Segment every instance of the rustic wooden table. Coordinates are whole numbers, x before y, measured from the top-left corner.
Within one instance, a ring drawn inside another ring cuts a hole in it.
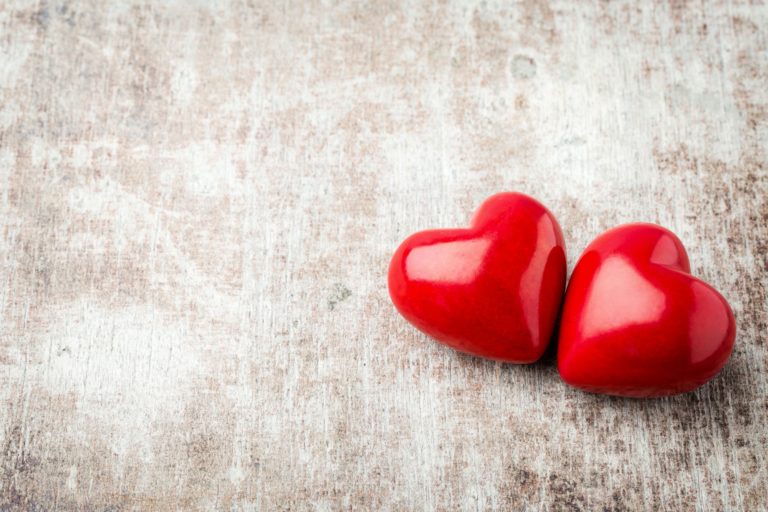
[[[132,1],[120,3],[8,0],[0,9],[0,510],[489,510],[766,510],[768,497],[768,305],[768,8],[760,0],[699,2],[278,2]],[[697,392],[667,399],[638,401],[592,396],[561,384],[551,354],[534,366],[503,365],[463,356],[430,341],[397,316],[387,297],[385,273],[390,254],[404,236],[421,228],[462,225],[484,197],[504,189],[526,192],[546,203],[562,221],[569,250],[569,269],[594,235],[621,222],[641,220],[661,223],[677,232],[688,248],[695,272],[729,298],[739,322],[735,353],[720,376]]]

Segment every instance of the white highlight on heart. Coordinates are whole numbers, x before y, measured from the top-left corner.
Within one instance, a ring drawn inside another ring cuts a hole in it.
[[[481,271],[491,240],[483,238],[477,239],[453,241],[414,248],[407,256],[406,265],[407,272],[411,279],[423,281],[459,284],[467,284],[473,281]]]
[[[584,333],[588,336],[596,336],[628,325],[645,323],[651,321],[655,314],[661,316],[665,308],[666,300],[664,293],[652,285],[635,269],[634,265],[622,256],[612,256],[603,263],[595,276],[592,287],[588,292],[586,314],[581,327],[589,327],[591,332]],[[593,306],[599,303],[599,307]]]

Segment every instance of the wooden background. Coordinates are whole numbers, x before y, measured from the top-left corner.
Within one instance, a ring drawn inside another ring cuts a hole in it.
[[[493,1],[437,2],[164,1],[88,2],[6,0],[0,3],[0,510],[732,510],[765,511],[768,506],[768,305],[768,9],[764,1],[584,2]],[[529,193],[549,205],[564,227],[571,267],[586,244],[604,229],[628,221],[653,221],[674,229],[688,247],[694,271],[729,298],[739,322],[735,353],[719,378],[694,393],[667,399],[639,401],[592,396],[566,387],[558,379],[552,355],[532,366],[503,365],[463,356],[426,339],[397,315],[387,296],[385,275],[390,254],[405,236],[421,228],[463,225],[486,196],[505,189]]]

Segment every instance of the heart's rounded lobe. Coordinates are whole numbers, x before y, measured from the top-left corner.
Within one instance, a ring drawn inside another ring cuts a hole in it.
[[[561,230],[554,216],[536,200],[519,193],[501,193],[488,198],[475,214],[470,228],[425,231],[414,234],[403,242],[392,257],[388,277],[389,290],[392,301],[401,314],[417,328],[436,339],[460,351],[505,362],[530,363],[540,358],[550,341],[564,290],[566,271],[565,247]]]
[[[720,371],[732,352],[735,334],[735,320],[727,301],[711,286],[690,275],[688,256],[680,240],[670,230],[651,224],[629,224],[609,230],[591,243],[578,261],[569,282],[561,319],[558,346],[558,368],[562,379],[570,385],[592,392],[622,396],[643,397],[665,396],[690,391],[706,383]]]

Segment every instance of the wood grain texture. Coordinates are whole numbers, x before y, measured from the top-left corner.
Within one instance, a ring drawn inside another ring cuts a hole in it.
[[[768,303],[768,8],[761,0],[645,2],[492,1],[440,2],[165,1],[86,2],[9,0],[0,8],[0,510],[768,510]],[[564,226],[571,267],[586,244],[604,229],[628,221],[653,221],[675,230],[689,249],[694,271],[730,299],[739,323],[734,355],[720,376],[697,392],[667,399],[639,401],[591,396],[561,384],[551,354],[532,366],[502,365],[463,356],[426,339],[397,315],[387,297],[385,275],[390,254],[405,235],[429,227],[463,225],[485,196],[504,190],[521,190],[548,204]]]

